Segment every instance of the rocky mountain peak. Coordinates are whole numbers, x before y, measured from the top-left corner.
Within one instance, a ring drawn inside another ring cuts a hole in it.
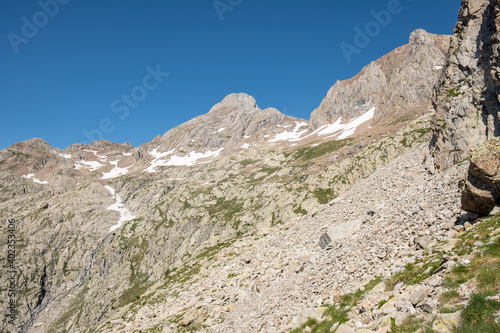
[[[221,102],[217,104],[211,109],[209,113],[217,112],[219,110],[223,108],[234,108],[251,111],[253,110],[257,110],[258,108],[256,101],[253,97],[247,94],[243,93],[234,93],[225,97]]]
[[[408,44],[400,47],[365,67],[359,74],[350,79],[336,82],[320,105],[311,115],[310,124],[313,131],[324,125],[331,124],[341,118],[343,123],[368,113],[371,108],[375,108],[374,122],[381,123],[411,113],[421,114],[431,109],[431,98],[433,89],[445,64],[450,37],[431,34],[422,29],[418,29],[411,34]]]
[[[412,46],[417,45],[425,45],[432,46],[436,43],[432,35],[423,29],[417,29],[410,34],[409,44]]]
[[[51,145],[44,140],[40,138],[33,138],[19,143],[15,145],[18,145],[24,147],[34,148],[42,150],[51,149],[52,147]]]
[[[210,154],[220,151],[224,154],[228,151],[252,144],[283,131],[283,127],[293,127],[298,122],[305,122],[304,120],[286,116],[275,108],[260,109],[253,97],[244,93],[235,93],[227,96],[219,103],[212,107],[208,113],[197,117],[169,131],[162,136],[154,139],[149,149],[157,149],[159,153],[170,151],[181,151],[188,155],[196,153]]]

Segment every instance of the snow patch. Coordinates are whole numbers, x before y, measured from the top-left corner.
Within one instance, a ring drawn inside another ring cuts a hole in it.
[[[70,159],[72,156],[70,154],[66,154],[60,153],[58,155],[66,159]]]
[[[123,153],[124,156],[130,156],[133,154],[131,153]]]
[[[119,160],[115,161],[110,161],[110,164],[115,165],[115,166],[110,172],[104,173],[101,179],[110,179],[118,177],[124,175],[128,173],[128,170],[131,166],[124,168],[118,167],[117,163],[118,165]]]
[[[317,133],[320,136],[334,134],[326,138],[338,137],[336,138],[340,140],[344,139],[354,134],[357,128],[364,123],[373,119],[376,108],[372,107],[371,109],[362,115],[353,119],[349,122],[345,124],[342,124],[342,118],[339,119],[332,124],[321,127],[311,134]]]
[[[300,127],[301,128],[308,125],[307,123],[301,122],[294,122],[297,124],[291,132],[285,131],[276,135],[274,139],[269,140],[269,142],[288,141],[299,141],[301,136],[307,132],[307,129],[305,130],[300,131]]]
[[[75,164],[75,169],[79,170],[80,169],[89,169],[90,171],[94,171],[104,166],[104,165],[100,163],[97,161],[80,161]]]
[[[435,69],[438,70],[443,68],[443,66],[435,66]]]
[[[119,195],[115,193],[115,190],[111,187],[107,185],[105,186],[104,186],[113,196],[115,200],[115,203],[108,207],[107,210],[112,210],[116,211],[120,213],[120,217],[117,224],[110,227],[110,232],[112,232],[121,227],[125,221],[126,222],[135,219],[135,215],[134,217],[129,210],[124,206],[122,200]]]
[[[151,163],[151,166],[146,169],[147,172],[151,173],[158,172],[154,169],[159,166],[165,166],[166,161],[160,159],[162,159],[162,158],[172,154],[175,150],[176,149],[162,153],[160,153],[156,150],[159,148],[156,148],[149,152],[147,152],[155,158]]]
[[[227,128],[221,128],[216,132],[219,133],[220,133],[226,129]]]
[[[33,182],[41,184],[48,184],[48,182],[46,181],[41,181],[35,178],[34,179],[35,174],[26,174],[28,175],[24,175],[21,177],[28,179],[32,179],[33,181]]]
[[[198,160],[218,156],[224,148],[222,148],[216,151],[207,151],[206,153],[202,153],[190,152],[190,154],[186,156],[172,156],[169,161],[166,161],[164,165],[167,166],[191,166],[197,163],[210,163],[211,161],[202,162],[198,162]]]
[[[244,149],[248,149],[252,146],[250,144],[246,143],[242,145],[241,148]]]

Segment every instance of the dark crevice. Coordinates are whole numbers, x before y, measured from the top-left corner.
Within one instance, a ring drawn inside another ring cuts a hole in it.
[[[35,307],[39,307],[42,303],[47,291],[45,288],[45,286],[47,275],[47,269],[46,264],[44,267],[42,276],[40,280],[40,291],[38,294],[38,299],[37,303]]]

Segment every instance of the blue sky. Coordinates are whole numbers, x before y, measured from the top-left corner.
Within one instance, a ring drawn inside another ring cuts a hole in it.
[[[244,92],[254,96],[260,108],[274,107],[289,115],[308,119],[310,114],[320,103],[335,81],[355,76],[365,65],[407,42],[411,31],[421,27],[432,33],[452,34],[458,15],[461,0],[361,0],[357,1],[337,0],[158,0],[5,0],[0,3],[0,150],[20,141],[39,136],[55,147],[65,148],[71,144],[102,138],[115,142],[129,142],[137,146],[198,115],[205,113],[229,93]],[[355,47],[355,28],[364,29],[372,27],[367,45],[359,45],[348,62],[340,46],[348,44]],[[373,13],[389,13],[390,22],[376,25]]]

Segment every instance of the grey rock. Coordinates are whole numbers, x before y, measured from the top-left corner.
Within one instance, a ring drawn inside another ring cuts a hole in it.
[[[444,74],[439,81],[433,102],[438,114],[433,125],[433,138],[430,146],[434,159],[435,166],[437,171],[443,170],[465,159],[484,142],[500,135],[500,131],[498,119],[500,107],[498,96],[500,89],[498,58],[499,46],[498,31],[499,3],[487,0],[463,0],[459,15],[459,21],[455,27],[454,35],[451,40],[450,55],[444,70]]]
[[[328,234],[326,233],[325,233],[321,235],[319,242],[319,244],[322,249],[326,249],[330,244],[332,241]]]
[[[421,289],[412,295],[409,300],[415,306],[424,300],[427,296],[428,295],[427,290]]]

